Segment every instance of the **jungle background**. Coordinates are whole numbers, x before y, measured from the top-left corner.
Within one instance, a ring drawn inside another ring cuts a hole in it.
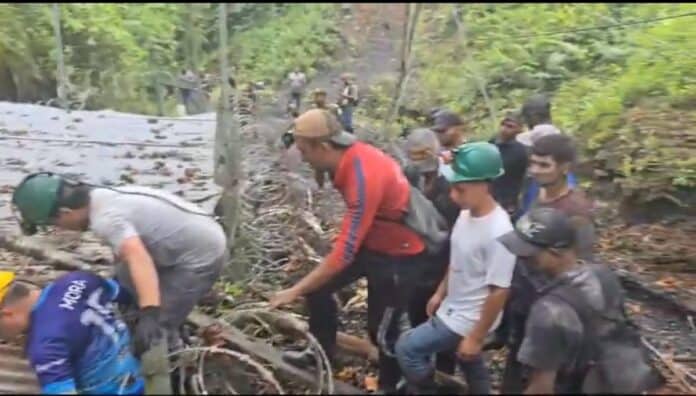
[[[693,364],[696,306],[696,193],[696,4],[607,4],[366,4],[236,3],[227,5],[227,72],[240,88],[253,84],[259,97],[259,110],[242,121],[242,214],[230,266],[244,268],[249,276],[227,274],[218,286],[217,317],[259,300],[305,273],[326,251],[341,212],[340,198],[326,188],[318,190],[309,172],[299,177],[295,159],[278,149],[280,136],[292,121],[284,112],[287,95],[286,75],[297,66],[309,76],[309,88],[326,88],[331,102],[337,98],[339,73],[354,72],[362,94],[356,114],[357,134],[391,152],[410,128],[425,125],[425,116],[433,107],[449,107],[465,117],[471,140],[491,138],[506,110],[518,108],[531,93],[547,93],[552,99],[553,122],[578,140],[583,155],[577,170],[584,186],[598,200],[599,255],[617,270],[631,292],[629,310],[667,363],[680,357]],[[43,106],[56,98],[59,84],[54,9],[50,4],[5,4],[0,5],[0,138],[5,146],[0,175],[0,210],[2,230],[12,222],[7,204],[12,185],[27,172],[59,168],[110,185],[136,183],[167,189],[193,200],[204,200],[219,188],[213,184],[214,108],[220,97],[220,84],[212,84],[209,94],[210,109],[191,118],[178,117],[177,77],[184,70],[220,77],[218,4],[195,3],[93,4],[59,4],[66,95],[80,104],[80,110],[69,111]],[[364,337],[365,286],[361,285],[342,294],[342,331]],[[355,359],[333,368],[334,377],[369,391],[375,387],[374,366]],[[49,279],[48,266],[4,250],[3,244],[0,255],[7,264]],[[110,255],[90,239],[80,247],[80,258],[100,268]],[[671,374],[675,390],[696,389],[696,374]],[[76,238],[50,234],[51,243],[60,250],[76,252]],[[274,333],[253,328],[254,336],[282,344]],[[492,357],[492,369],[500,372],[501,354]]]

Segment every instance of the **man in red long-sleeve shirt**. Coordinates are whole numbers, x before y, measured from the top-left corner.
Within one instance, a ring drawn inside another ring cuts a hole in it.
[[[325,110],[314,109],[306,112],[295,120],[293,133],[296,145],[304,160],[317,170],[329,172],[333,179],[333,184],[341,193],[347,205],[340,232],[331,252],[317,267],[292,287],[278,292],[271,300],[272,308],[287,304],[304,295],[308,304],[310,330],[322,345],[330,357],[335,353],[337,322],[337,307],[330,294],[366,275],[368,282],[368,331],[373,342],[378,344],[378,331],[390,338],[398,336],[399,328],[398,320],[381,320],[389,306],[398,318],[408,302],[428,263],[425,244],[419,235],[401,222],[409,205],[410,185],[397,162],[373,146],[357,141],[355,136],[344,131],[334,116]],[[380,348],[380,388],[385,392],[393,391],[401,375],[397,362]],[[310,362],[310,353],[286,353],[286,359],[298,364]]]

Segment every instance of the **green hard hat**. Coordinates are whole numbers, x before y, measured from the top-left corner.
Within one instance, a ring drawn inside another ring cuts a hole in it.
[[[497,146],[486,142],[475,142],[461,145],[453,151],[454,158],[448,166],[443,167],[443,174],[450,183],[469,182],[491,180],[496,178],[504,174],[502,159]]]
[[[62,183],[62,179],[49,173],[39,173],[30,175],[21,182],[16,188],[13,194],[12,203],[20,212],[22,223],[37,225],[45,225],[49,224],[49,220],[54,216],[56,210],[58,196]]]

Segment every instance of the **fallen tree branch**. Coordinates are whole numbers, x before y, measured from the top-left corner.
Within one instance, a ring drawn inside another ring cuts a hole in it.
[[[96,140],[74,139],[52,138],[37,138],[22,136],[0,136],[0,140],[11,140],[28,141],[49,142],[70,143],[91,144],[98,144],[110,146],[121,146],[126,145],[150,147],[173,148],[202,147],[206,144],[182,142],[178,144],[166,144],[142,142],[112,141]]]
[[[669,305],[674,309],[687,317],[696,317],[696,307],[692,307],[666,293],[650,287],[637,277],[624,269],[614,268],[614,271],[620,279],[624,287],[628,289],[629,288],[638,289],[651,297],[661,301]]]
[[[90,270],[92,266],[78,258],[73,254],[59,251],[36,240],[25,236],[20,236],[0,235],[0,248],[2,248],[40,260],[45,261],[56,268],[73,271],[78,270]]]
[[[686,377],[692,380],[696,380],[693,375],[674,363],[673,359],[664,355],[644,337],[640,337],[644,346],[658,358],[663,364],[679,381],[683,387],[683,390],[689,394],[696,394],[696,387],[690,384]]]
[[[377,347],[368,340],[341,332],[337,332],[337,347],[341,350],[347,353],[367,359],[374,363],[378,363],[379,355]],[[263,310],[259,308],[252,310],[259,315],[263,311],[264,319],[271,321],[280,328],[289,331],[300,329],[303,331],[309,331],[309,327],[307,323],[299,319],[293,318],[293,324],[288,318],[287,314],[281,314]],[[435,380],[441,384],[455,387],[464,390],[468,389],[466,384],[462,381],[455,377],[439,371],[435,371]],[[267,299],[268,293],[260,293],[260,295]]]
[[[283,389],[271,372],[249,356],[229,349],[212,346],[213,347],[189,347],[170,353],[167,357],[171,357],[185,353],[195,352],[212,353],[219,353],[230,356],[247,364],[254,368],[261,376],[265,380],[273,385],[278,394],[285,394]],[[201,359],[201,367],[203,363]]]
[[[188,322],[199,328],[204,328],[216,323],[220,325],[222,329],[222,337],[228,343],[234,345],[243,352],[261,359],[272,365],[277,369],[294,378],[309,384],[315,384],[316,379],[314,375],[307,371],[287,363],[282,358],[280,351],[270,345],[253,340],[234,327],[211,318],[195,310],[188,317]],[[335,390],[340,394],[365,394],[362,390],[341,381],[335,381]]]
[[[308,340],[310,345],[314,352],[318,370],[318,385],[317,394],[321,394],[324,390],[324,376],[326,376],[327,382],[327,387],[326,391],[330,394],[334,394],[333,372],[331,368],[331,363],[322,347],[313,335],[308,331],[308,327],[301,321],[289,314],[284,314],[272,312],[265,308],[256,308],[243,310],[237,309],[233,310],[229,315],[225,316],[223,320],[227,321],[234,326],[241,321],[251,318],[267,325],[271,325],[277,329],[300,336]]]

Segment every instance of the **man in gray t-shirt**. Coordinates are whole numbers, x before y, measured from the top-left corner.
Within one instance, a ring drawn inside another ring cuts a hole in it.
[[[526,325],[524,337],[516,359],[531,370],[525,394],[573,393],[639,394],[660,387],[661,378],[644,355],[639,334],[629,323],[624,311],[624,299],[620,281],[612,271],[603,265],[585,263],[579,260],[574,249],[576,233],[573,223],[565,213],[553,208],[534,208],[516,223],[515,230],[497,239],[512,253],[528,259],[524,265],[533,265],[552,279],[539,299],[533,303]],[[506,389],[505,393],[520,393],[523,389]]]
[[[123,187],[118,189],[96,188],[83,184],[70,183],[60,177],[45,173],[38,173],[25,178],[15,189],[12,202],[19,209],[24,230],[35,231],[37,225],[52,225],[60,228],[79,231],[92,231],[110,245],[117,260],[116,277],[125,288],[136,296],[138,314],[133,333],[134,353],[141,357],[147,384],[147,393],[166,393],[170,391],[167,355],[167,345],[171,349],[178,340],[178,330],[199,300],[210,291],[220,272],[227,256],[226,238],[221,226],[198,207],[170,193],[143,187]]]

